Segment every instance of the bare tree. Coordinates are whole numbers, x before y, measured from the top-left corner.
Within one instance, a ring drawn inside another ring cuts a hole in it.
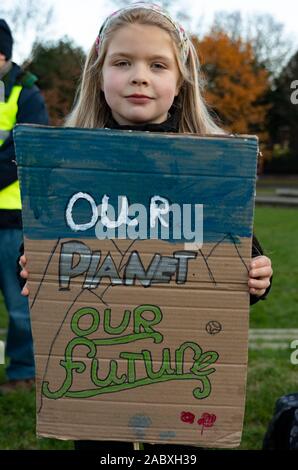
[[[182,23],[185,28],[189,30],[190,28],[191,18],[189,14],[181,7],[179,0],[160,0],[153,2],[159,5],[163,8],[171,13],[178,21]],[[128,5],[135,2],[135,0],[128,1],[126,0],[113,0],[112,2],[115,7],[119,9]],[[152,2],[147,2],[150,3]]]
[[[17,51],[19,56],[24,60],[29,54],[31,50],[27,45],[31,46],[35,41],[39,42],[44,35],[45,35],[52,23],[54,11],[53,6],[49,4],[47,0],[31,0],[13,1],[5,2],[5,0],[1,0],[0,11],[0,17],[5,19],[9,24],[12,30],[15,45],[14,46]]]
[[[283,24],[279,22],[270,14],[261,14],[257,13],[249,15],[243,16],[240,11],[229,12],[221,11],[215,14],[213,23],[211,27],[212,31],[224,31],[234,41],[241,39],[248,42],[252,45],[257,63],[261,66],[265,67],[269,71],[272,78],[278,76],[282,69],[289,59],[293,52],[295,46],[289,35],[285,33]]]

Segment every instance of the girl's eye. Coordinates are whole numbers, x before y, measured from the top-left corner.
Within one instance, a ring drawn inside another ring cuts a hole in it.
[[[154,68],[163,69],[167,68],[162,64],[160,63],[155,63],[153,64],[152,64]]]
[[[127,61],[123,60],[124,61],[121,61],[114,63],[114,66],[119,67],[125,67],[130,65],[131,64]],[[164,64],[158,63],[153,63],[152,66],[152,68],[161,69],[166,69],[166,66]]]
[[[127,61],[121,61],[116,63],[113,65],[120,67],[125,67],[123,66],[129,65]]]

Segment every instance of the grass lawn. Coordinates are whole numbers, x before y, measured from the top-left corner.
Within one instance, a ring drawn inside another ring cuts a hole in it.
[[[276,400],[283,395],[298,391],[297,379],[298,365],[292,365],[290,362],[291,349],[287,350],[271,350],[267,350],[249,351],[249,362],[247,384],[247,391],[245,416],[242,441],[240,449],[261,449],[263,438],[270,420],[273,414]]]
[[[239,449],[261,449],[264,434],[273,413],[275,401],[282,395],[297,391],[297,378],[298,366],[290,365],[290,350],[279,351],[264,350],[260,351],[250,351],[247,387],[247,396],[243,436],[241,445]],[[37,439],[35,435],[35,399],[34,392],[24,393],[19,392],[9,397],[0,398],[0,449],[73,449],[72,442],[63,441],[52,439]]]
[[[297,313],[298,297],[297,287],[298,281],[298,244],[297,240],[298,228],[298,209],[286,208],[276,208],[258,207],[255,213],[255,232],[268,256],[272,259],[274,270],[274,276],[273,287],[268,300],[260,302],[251,309],[251,328],[298,328],[298,317]],[[247,390],[246,410],[242,443],[240,449],[260,449],[265,432],[272,415],[275,401],[282,395],[298,391],[297,378],[298,367],[290,364],[291,349],[287,350],[264,350],[250,351]],[[72,449],[72,443],[50,439],[35,439],[35,401],[33,393],[18,393],[8,397],[0,397],[0,449]],[[6,327],[7,321],[3,304],[0,298],[0,329]],[[4,381],[4,368],[0,365],[0,381]]]
[[[274,274],[271,293],[267,300],[258,302],[251,310],[251,322],[250,326],[253,328],[298,328],[298,317],[297,313],[298,297],[298,262],[298,209],[292,208],[257,207],[255,215],[255,225],[254,230],[266,254],[271,258],[273,266]]]
[[[0,397],[0,449],[5,450],[50,449],[73,449],[72,442],[63,441],[59,441],[55,439],[38,439],[35,435],[35,392],[18,392],[8,396]],[[3,367],[1,366],[0,381],[4,380],[4,374]]]

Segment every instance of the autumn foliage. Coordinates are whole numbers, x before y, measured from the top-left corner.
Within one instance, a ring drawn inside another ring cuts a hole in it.
[[[192,38],[200,59],[206,83],[205,92],[206,101],[219,117],[221,126],[234,133],[259,135],[263,154],[268,140],[267,123],[268,112],[270,105],[267,98],[270,87],[269,73],[255,58],[251,44],[240,39],[232,39],[226,32],[212,31],[200,40],[196,37]],[[39,77],[39,85],[45,97],[51,120],[51,125],[62,125],[65,117],[72,107],[84,60],[84,52],[67,40],[61,40],[56,44],[37,44],[33,51],[33,59],[29,69]]]
[[[256,133],[262,140],[266,140],[265,119],[268,107],[264,99],[265,94],[269,88],[268,72],[256,63],[251,45],[240,40],[231,40],[228,35],[222,32],[213,32],[206,36],[200,41],[194,36],[193,41],[199,55],[206,81],[205,98],[219,117],[223,125],[226,129],[235,133]]]

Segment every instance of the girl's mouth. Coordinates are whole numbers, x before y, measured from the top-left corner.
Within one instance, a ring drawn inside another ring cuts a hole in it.
[[[137,103],[141,104],[149,102],[149,101],[153,99],[145,95],[138,94],[134,94],[126,97],[129,101],[133,103]]]

